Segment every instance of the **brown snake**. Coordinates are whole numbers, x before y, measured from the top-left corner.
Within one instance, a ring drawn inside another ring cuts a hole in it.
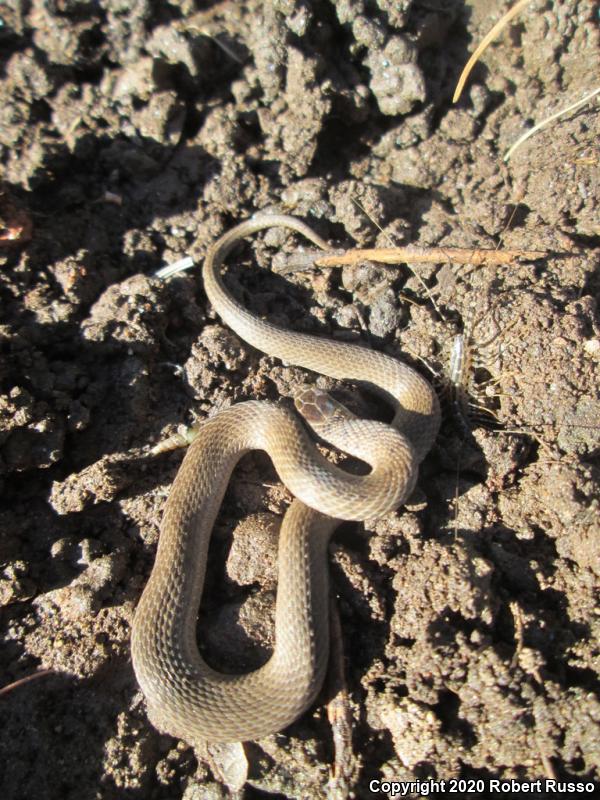
[[[166,504],[155,565],[136,612],[132,636],[132,656],[136,676],[146,698],[150,718],[159,729],[189,741],[229,742],[255,739],[282,729],[299,717],[317,696],[326,671],[329,644],[327,544],[339,520],[363,520],[383,515],[404,503],[414,486],[419,464],[435,440],[439,424],[439,401],[427,381],[410,368],[387,355],[363,347],[284,330],[251,314],[227,292],[219,273],[225,257],[243,237],[278,225],[299,232],[323,250],[329,246],[300,220],[284,215],[263,215],[244,221],[225,234],[209,249],[202,272],[207,297],[223,320],[244,340],[272,357],[335,378],[359,381],[384,394],[396,411],[391,425],[356,418],[319,389],[303,390],[295,405],[319,436],[372,466],[369,475],[350,475],[326,460],[315,447],[302,424],[292,412],[268,402],[249,401],[226,409],[202,424],[183,461]],[[244,454],[253,449],[267,450],[282,481],[296,497],[284,519],[280,536],[274,653],[268,662],[256,671],[240,676],[213,671],[200,655],[196,640],[196,622],[203,589],[209,540],[232,470]]]

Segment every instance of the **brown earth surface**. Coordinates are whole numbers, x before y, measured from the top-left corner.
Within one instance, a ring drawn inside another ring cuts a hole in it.
[[[487,52],[457,106],[450,99],[468,54],[506,8],[486,2],[356,0],[197,3],[106,0],[28,0],[0,6],[0,489],[0,687],[45,669],[51,672],[0,695],[0,791],[2,798],[296,798],[345,796],[344,780],[329,780],[335,751],[324,691],[315,706],[286,731],[246,746],[240,789],[224,765],[153,729],[132,670],[128,643],[134,609],[152,568],[162,509],[182,453],[151,457],[148,449],[178,428],[243,399],[264,398],[285,402],[309,376],[250,349],[220,323],[205,299],[197,271],[164,282],[152,276],[159,267],[189,255],[200,263],[209,243],[236,222],[263,208],[297,214],[339,247],[403,244],[548,250],[544,260],[498,267],[376,266],[278,276],[269,271],[276,253],[293,251],[300,240],[273,229],[229,259],[229,284],[250,309],[285,327],[366,343],[408,361],[443,388],[454,338],[465,332],[472,358],[466,385],[474,408],[468,432],[447,403],[440,438],[422,467],[418,489],[408,506],[368,526],[342,525],[331,547],[332,582],[338,599],[353,734],[347,761],[349,796],[371,798],[370,780],[541,778],[594,782],[600,762],[599,326],[597,309],[599,233],[597,103],[573,112],[527,141],[505,165],[502,154],[530,125],[594,89],[600,54],[592,2],[532,3]],[[246,671],[265,661],[272,636],[275,548],[274,519],[290,501],[265,457],[246,457],[237,469],[218,522],[200,622],[212,664]],[[386,411],[338,386],[337,396],[369,415]]]

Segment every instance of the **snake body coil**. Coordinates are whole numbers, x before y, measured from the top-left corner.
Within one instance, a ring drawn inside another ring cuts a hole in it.
[[[262,351],[290,363],[333,377],[358,380],[385,394],[396,410],[391,425],[356,418],[319,390],[306,390],[297,400],[297,406],[311,427],[326,440],[372,466],[367,476],[351,476],[327,461],[314,446],[302,424],[291,412],[270,403],[250,401],[225,410],[203,424],[185,456],[166,505],[155,564],[135,615],[132,638],[132,656],[137,679],[146,697],[150,718],[159,729],[189,741],[229,742],[254,739],[278,731],[295,720],[315,700],[327,667],[329,641],[327,543],[339,520],[362,520],[380,516],[404,503],[414,486],[419,464],[432,445],[439,425],[439,405],[433,389],[419,374],[389,356],[359,346],[283,330],[252,315],[227,292],[220,277],[221,264],[237,241],[262,229],[278,226],[294,229],[325,250],[328,245],[300,220],[284,215],[262,215],[243,222],[224,235],[209,250],[202,274],[208,298],[219,315],[241,338]],[[202,593],[210,535],[231,474],[240,457],[254,448],[268,452],[280,477],[296,498],[285,516],[280,536],[274,654],[262,668],[243,676],[215,672],[200,656],[196,642],[196,621]]]

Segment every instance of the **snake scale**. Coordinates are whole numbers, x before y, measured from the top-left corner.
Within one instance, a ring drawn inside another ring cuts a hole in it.
[[[189,741],[226,742],[252,740],[277,731],[294,722],[315,699],[325,676],[329,651],[327,545],[339,520],[363,520],[378,517],[398,507],[413,490],[419,465],[436,437],[440,417],[438,399],[430,384],[414,370],[387,355],[359,346],[286,330],[254,316],[229,294],[220,276],[223,261],[240,239],[277,225],[300,233],[322,250],[329,246],[301,221],[291,216],[262,214],[236,225],[211,246],[204,262],[203,277],[206,294],[220,318],[250,345],[285,362],[334,378],[358,381],[383,394],[395,409],[392,424],[359,419],[319,389],[305,389],[296,399],[296,407],[318,436],[371,466],[369,475],[350,475],[326,460],[317,449],[299,418],[290,410],[268,402],[250,401],[234,405],[204,422],[186,453],[166,504],[154,567],[137,609],[132,632],[132,657],[136,676],[146,698],[150,719],[159,729]],[[210,535],[233,469],[242,456],[254,448],[267,451],[280,478],[296,498],[285,515],[280,534],[274,652],[268,662],[258,670],[244,675],[223,674],[212,669],[199,654],[196,638],[197,616],[202,594]]]

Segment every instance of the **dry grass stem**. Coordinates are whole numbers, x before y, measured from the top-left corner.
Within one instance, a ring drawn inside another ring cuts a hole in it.
[[[468,61],[463,70],[458,81],[453,98],[453,102],[456,103],[460,97],[467,79],[474,66],[490,43],[493,41],[502,30],[531,0],[519,0],[493,27],[484,38],[474,52]]]
[[[597,87],[579,100],[551,115],[538,123],[524,134],[508,149],[503,158],[504,162],[507,162],[516,150],[522,144],[529,138],[537,132],[558,118],[584,105],[600,93],[600,87]]]

